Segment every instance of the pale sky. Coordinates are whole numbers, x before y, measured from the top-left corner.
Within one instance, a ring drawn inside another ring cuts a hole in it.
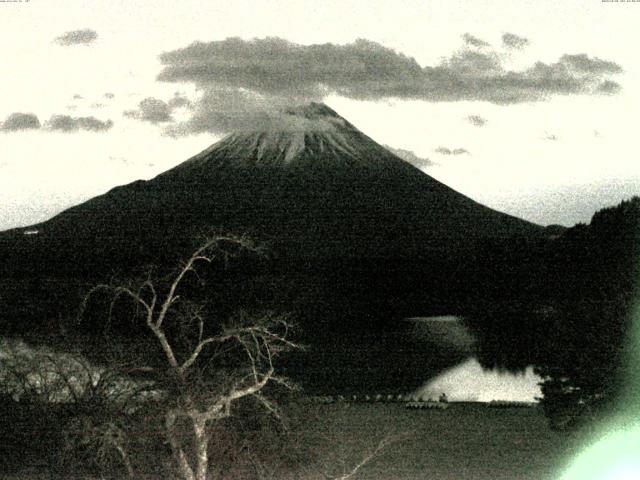
[[[221,138],[225,128],[217,114],[224,108],[234,108],[236,88],[271,103],[289,98],[322,100],[374,140],[430,160],[420,166],[425,172],[487,206],[542,224],[588,222],[595,210],[640,193],[637,120],[640,109],[640,57],[635,50],[640,43],[640,3],[554,0],[331,1],[101,0],[33,0],[21,3],[0,3],[0,123],[0,229],[32,224],[120,184],[151,177],[183,161]],[[241,64],[255,69],[255,48],[283,48],[282,68],[293,68],[311,52],[324,51],[333,62],[330,76],[308,77],[293,71],[292,92],[278,84],[277,71],[264,71],[264,79],[245,72],[235,78],[232,70]],[[373,49],[395,69],[364,83],[348,60]],[[443,81],[424,90],[422,72],[447,75],[453,72],[472,79],[464,92]],[[508,85],[520,84],[516,97],[501,101],[503,91],[485,78],[496,72]],[[566,69],[581,76],[558,83],[557,71]],[[178,51],[200,40],[205,60],[190,50]],[[538,95],[543,82],[551,88],[548,95]],[[204,64],[204,71],[189,69],[193,62]],[[468,64],[472,61],[488,61],[489,67]],[[265,41],[272,36],[287,42]]]

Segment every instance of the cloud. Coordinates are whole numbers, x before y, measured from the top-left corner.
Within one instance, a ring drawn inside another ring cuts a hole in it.
[[[437,164],[428,158],[418,156],[413,152],[409,150],[404,149],[400,149],[394,148],[388,145],[384,145],[385,148],[397,156],[411,164],[419,168],[422,168],[437,165]]]
[[[477,127],[482,127],[487,124],[487,120],[486,119],[478,115],[470,115],[467,117],[467,121],[473,125]]]
[[[436,153],[443,155],[448,155],[446,156],[452,155],[456,156],[465,154],[469,154],[471,153],[467,150],[463,148],[456,148],[452,150],[448,148],[441,146],[436,149],[435,150]]]
[[[125,116],[153,123],[160,123],[172,121],[173,119],[171,115],[172,109],[167,102],[153,97],[148,97],[139,102],[138,110],[131,110],[124,112]]]
[[[622,69],[621,66],[612,61],[602,60],[598,58],[591,58],[585,54],[579,54],[571,55],[565,54],[560,58],[560,62],[574,70],[579,72],[596,75],[610,73],[621,73]]]
[[[465,33],[462,37],[465,43],[465,44],[470,45],[476,47],[487,47],[491,45],[485,41],[474,36],[468,33]]]
[[[182,82],[192,82],[201,87],[230,88],[244,89],[263,95],[302,99],[320,99],[331,91],[353,98],[376,98],[398,88],[398,95],[405,95],[402,91],[408,86],[418,84],[422,75],[422,69],[415,60],[374,42],[360,40],[344,46],[329,44],[303,46],[277,38],[247,41],[235,38],[225,40],[203,43],[198,42],[181,49],[163,53],[159,58],[164,66],[158,77],[161,81]]]
[[[430,71],[435,72],[446,73],[451,76],[454,74],[461,78],[477,78],[477,79],[496,76],[502,72],[502,66],[498,55],[494,53],[483,53],[472,50],[463,50],[456,53],[449,58],[444,60],[440,66]]]
[[[208,42],[196,42],[183,48],[162,53],[159,57],[163,67],[158,76],[159,81],[194,84],[201,97],[193,104],[191,120],[182,123],[176,130],[184,134],[206,131],[220,133],[239,127],[257,119],[274,118],[280,106],[322,100],[332,94],[359,100],[379,100],[393,98],[440,102],[467,100],[507,104],[545,100],[557,95],[588,95],[617,93],[619,85],[609,78],[622,72],[621,66],[612,61],[591,57],[586,54],[561,55],[556,62],[536,62],[522,70],[510,70],[503,62],[504,55],[470,34],[465,34],[463,47],[433,65],[421,66],[415,59],[375,42],[361,39],[345,45],[327,44],[300,45],[278,38],[246,40],[237,38]],[[510,35],[506,42],[517,43]]]
[[[37,115],[30,113],[15,112],[10,114],[1,125],[0,129],[4,131],[14,131],[39,129],[41,125]]]
[[[504,33],[502,39],[503,45],[507,48],[520,50],[527,46],[531,42],[527,38],[519,36],[515,34],[511,33]]]
[[[599,85],[597,89],[599,93],[606,94],[616,94],[621,90],[621,86],[617,82],[609,80],[605,80]]]
[[[45,122],[44,129],[51,131],[73,132],[81,130],[98,132],[109,130],[113,125],[113,121],[109,120],[103,121],[92,116],[82,117],[73,117],[69,115],[52,115],[49,120]],[[9,115],[1,125],[0,130],[7,131],[31,130],[40,129],[42,126],[37,116],[32,113],[21,113],[17,112]]]
[[[175,92],[174,96],[167,101],[151,97],[146,98],[141,101],[136,110],[130,110],[123,112],[123,116],[153,123],[171,124],[165,127],[165,133],[171,136],[179,136],[200,131],[211,131],[209,125],[214,117],[216,122],[220,122],[221,118],[216,118],[215,112],[207,112],[207,107],[206,102],[199,102],[200,115],[193,115],[189,121],[176,125],[170,123],[174,121],[173,114],[176,110],[184,108],[189,110],[193,109],[194,105],[192,101],[180,92]],[[225,96],[224,100],[228,101],[229,96]],[[231,92],[231,96],[235,93],[236,92]]]
[[[101,132],[109,130],[113,125],[113,121],[111,120],[102,121],[92,116],[86,117],[74,117],[67,115],[53,115],[46,123],[46,128],[53,131],[74,132],[81,130],[97,132]]]
[[[108,92],[104,94],[104,97],[108,99],[113,99],[115,96],[115,94],[110,92]]]
[[[97,38],[97,32],[91,29],[83,29],[77,30],[69,31],[55,38],[54,42],[61,46],[82,45],[87,45],[93,43]]]
[[[165,129],[165,133],[171,136],[181,136],[206,132],[212,132],[221,133],[240,130],[264,130],[301,128],[300,118],[289,115],[285,110],[290,104],[289,100],[284,97],[261,97],[245,90],[230,88],[224,89],[212,89],[206,90],[193,108],[191,117],[187,120],[170,126]]]
[[[185,107],[188,108],[192,107],[192,102],[185,96],[178,92],[176,92],[173,97],[167,103],[172,110],[176,108],[181,108]]]
[[[78,94],[74,94],[72,98],[75,100],[79,100],[85,98],[82,95]]]

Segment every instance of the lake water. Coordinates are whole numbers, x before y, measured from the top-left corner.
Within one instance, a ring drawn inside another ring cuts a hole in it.
[[[406,320],[412,323],[415,334],[428,339],[429,343],[437,343],[443,348],[447,348],[463,354],[464,360],[430,379],[421,387],[414,392],[415,397],[437,399],[444,393],[450,401],[477,401],[486,402],[494,400],[505,401],[533,402],[542,395],[539,383],[543,379],[533,372],[533,367],[529,366],[522,372],[515,374],[508,372],[483,368],[476,357],[476,343],[474,337],[465,325],[461,318],[453,316],[441,316],[437,317],[417,317]]]
[[[413,396],[425,399],[437,399],[444,393],[450,401],[480,401],[484,402],[495,400],[532,402],[542,396],[539,385],[541,378],[533,372],[533,368],[529,367],[520,373],[516,374],[483,368],[476,357],[477,348],[475,339],[461,318],[454,316],[440,316],[436,317],[416,317],[405,320],[410,323],[412,337],[419,339],[425,350],[437,356],[439,352],[446,352],[448,360],[442,365],[447,368],[431,375],[425,374],[425,383],[413,392]],[[17,360],[19,365],[28,370],[33,368],[33,380],[37,385],[44,377],[54,384],[59,383],[55,370],[63,365],[68,375],[81,377],[86,371],[74,356],[42,347],[34,348],[19,340],[0,338],[0,383],[6,383],[10,372],[2,367],[4,362],[11,359]],[[55,369],[50,362],[52,358],[57,358]],[[69,394],[61,391],[63,397]],[[92,369],[96,374],[100,371]]]

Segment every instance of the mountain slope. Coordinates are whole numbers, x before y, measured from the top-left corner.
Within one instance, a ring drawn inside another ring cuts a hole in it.
[[[303,249],[307,256],[345,256],[349,257],[388,256],[411,257],[429,250],[465,246],[479,239],[534,234],[540,230],[537,226],[487,208],[445,186],[383,148],[323,104],[310,104],[287,112],[281,124],[270,130],[241,132],[230,135],[194,157],[149,181],[140,181],[117,188],[27,230],[38,229],[40,237],[68,238],[75,242],[85,240],[93,244],[96,238],[124,239],[130,237],[153,239],[190,235],[208,228],[245,232]]]

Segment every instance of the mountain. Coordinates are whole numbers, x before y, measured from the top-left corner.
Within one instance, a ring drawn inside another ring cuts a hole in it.
[[[394,319],[406,314],[459,313],[476,293],[483,272],[475,272],[475,261],[487,244],[544,235],[541,227],[485,207],[444,185],[375,142],[326,105],[315,103],[285,110],[266,128],[235,132],[190,159],[148,181],[135,181],[62,212],[46,222],[0,234],[0,272],[11,291],[24,284],[30,293],[22,303],[22,316],[45,317],[63,305],[74,304],[68,298],[86,286],[117,272],[125,274],[134,267],[156,262],[174,266],[177,254],[188,252],[199,234],[212,231],[246,233],[267,244],[272,255],[270,263],[259,272],[263,283],[258,289],[253,282],[250,295],[232,285],[226,292],[227,297],[255,298],[256,305],[295,311],[304,326],[309,342],[322,342],[322,364],[358,362],[362,366],[371,360],[353,354],[354,350],[390,355],[381,339],[396,336]],[[257,294],[265,285],[276,286],[277,294]],[[326,367],[327,382],[336,381],[336,372]],[[32,298],[37,298],[44,306],[36,309]],[[67,295],[60,294],[61,285],[67,283]]]
[[[190,235],[208,227],[252,233],[260,237],[301,248],[304,256],[405,257],[422,256],[426,250],[463,246],[479,239],[532,234],[540,231],[537,226],[483,206],[444,185],[380,146],[324,104],[312,104],[286,110],[282,120],[271,129],[234,133],[183,163],[151,180],[133,182],[67,210],[46,222],[14,231],[18,234],[36,230],[39,238],[67,238],[74,242],[135,237],[154,239]]]

